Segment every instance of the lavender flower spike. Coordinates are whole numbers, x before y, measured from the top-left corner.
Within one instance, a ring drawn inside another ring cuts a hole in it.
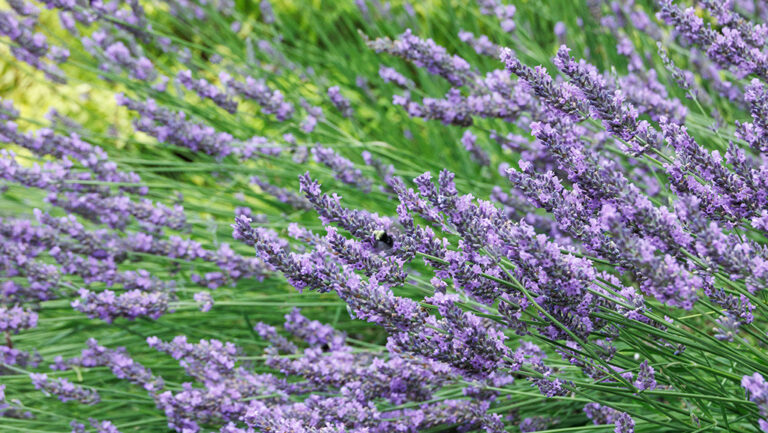
[[[333,104],[341,113],[345,117],[352,117],[353,111],[350,101],[341,94],[339,86],[332,86],[327,90],[328,96]]]
[[[364,176],[360,170],[356,168],[354,164],[348,159],[338,154],[331,148],[317,146],[311,149],[316,161],[325,165],[333,171],[337,179],[349,185],[355,186],[366,192],[370,192],[372,184],[371,180]]]
[[[31,373],[30,377],[35,388],[42,391],[46,394],[57,396],[63,402],[74,400],[86,405],[92,405],[100,402],[100,395],[94,390],[85,388],[73,384],[65,378],[58,378],[55,380],[49,380],[46,374]]]
[[[177,76],[177,80],[186,88],[196,93],[202,98],[211,100],[217,105],[221,107],[230,113],[236,113],[238,104],[233,100],[228,95],[206,80],[202,78],[195,80],[192,77],[191,71],[187,70],[178,72]]]
[[[456,55],[450,56],[444,47],[439,46],[431,39],[422,39],[412,34],[412,30],[408,29],[394,41],[387,38],[380,38],[373,41],[367,41],[368,46],[372,48],[377,52],[385,52],[409,61],[433,74],[441,76],[447,80],[453,85],[460,86],[469,83],[474,75],[468,62],[464,59]]]
[[[764,418],[759,420],[759,425],[763,431],[768,431],[768,384],[765,380],[762,375],[756,372],[751,376],[746,375],[742,377],[741,385],[746,391],[749,400],[757,404],[760,414]]]
[[[631,152],[635,155],[640,154],[650,147],[654,148],[659,146],[661,139],[660,133],[653,128],[647,121],[638,121],[638,111],[632,104],[625,102],[625,98],[620,90],[611,90],[604,78],[600,75],[595,67],[584,62],[578,62],[569,55],[569,49],[562,45],[553,61],[558,68],[571,79],[571,83],[580,89],[588,101],[592,110],[598,118],[602,120],[606,130],[629,144]]]

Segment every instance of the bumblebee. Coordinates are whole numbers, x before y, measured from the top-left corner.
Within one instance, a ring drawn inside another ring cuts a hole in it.
[[[394,238],[384,230],[377,230],[373,232],[375,242],[375,251],[380,252],[385,251],[393,248],[394,242]]]

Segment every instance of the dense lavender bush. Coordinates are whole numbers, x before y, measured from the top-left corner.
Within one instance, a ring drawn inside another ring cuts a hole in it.
[[[768,7],[759,0],[598,0],[538,2],[483,0],[468,3],[361,0],[323,3],[222,0],[161,1],[5,0],[0,11],[0,34],[4,43],[0,137],[0,431],[289,433],[488,432],[768,432],[768,23]]]

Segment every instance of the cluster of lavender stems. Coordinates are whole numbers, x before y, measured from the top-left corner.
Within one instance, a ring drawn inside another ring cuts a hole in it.
[[[70,54],[66,48],[49,44],[48,40],[45,35],[37,30],[39,15],[39,9],[32,4],[24,1],[13,1],[9,3],[10,9],[0,12],[0,35],[11,41],[10,49],[11,53],[16,59],[44,72],[45,76],[55,82],[66,83],[65,76],[58,65],[67,61]]]
[[[91,338],[80,356],[68,359],[57,359],[54,370],[66,371],[75,368],[107,367],[116,378],[142,387],[168,417],[168,428],[180,432],[199,432],[203,423],[219,422],[222,432],[253,430],[298,431],[332,425],[334,432],[357,432],[418,431],[425,428],[458,424],[491,432],[504,432],[499,416],[488,412],[489,402],[464,398],[436,398],[438,391],[460,380],[446,364],[404,356],[391,352],[388,356],[357,352],[345,342],[345,335],[322,323],[307,319],[296,309],[285,316],[284,335],[271,326],[260,322],[255,329],[269,344],[264,351],[266,362],[276,373],[256,373],[237,360],[242,349],[231,343],[212,339],[191,343],[183,335],[166,342],[154,336],[146,339],[148,345],[178,361],[191,381],[176,391],[167,386],[162,378],[134,360],[124,348],[109,349]],[[62,399],[73,398],[78,389],[54,384],[70,384],[66,381],[51,382],[42,374],[33,378],[37,386]],[[383,399],[394,406],[407,402],[418,403],[413,408],[381,410],[373,402]]]
[[[40,302],[56,299],[70,299],[72,308],[89,317],[110,322],[120,319],[157,318],[173,310],[171,304],[179,300],[173,277],[154,275],[147,270],[129,265],[138,254],[173,260],[204,263],[215,271],[199,272],[190,267],[188,277],[190,283],[213,289],[246,278],[262,279],[269,272],[260,260],[238,254],[226,242],[213,249],[206,249],[198,242],[173,233],[189,231],[187,213],[181,204],[170,206],[145,198],[150,192],[136,173],[121,170],[102,147],[92,144],[92,137],[82,136],[77,132],[60,133],[48,128],[22,132],[19,126],[19,113],[9,101],[3,101],[3,114],[0,123],[1,140],[48,161],[28,163],[11,151],[2,149],[2,176],[8,188],[41,192],[47,210],[34,209],[27,215],[0,219],[1,246],[0,267],[3,276],[0,330],[9,337],[5,359],[10,364],[26,364],[31,356],[12,347],[10,336],[22,330],[37,327]],[[195,298],[207,311],[214,300],[209,296]],[[66,211],[68,216],[53,216],[56,208]]]
[[[626,72],[598,69],[590,53],[574,53],[566,44],[579,35],[564,22],[554,23],[553,70],[524,60],[527,52],[502,46],[517,40],[516,7],[497,0],[477,0],[477,12],[511,38],[504,41],[462,30],[457,33],[467,53],[496,60],[495,69],[483,70],[467,55],[454,54],[412,26],[395,37],[362,38],[381,59],[378,82],[396,90],[391,105],[419,122],[438,121],[480,177],[469,180],[447,169],[423,172],[344,132],[342,146],[327,138],[340,114],[354,129],[366,114],[361,104],[376,96],[377,81],[359,77],[356,88],[318,77],[318,71],[286,59],[265,40],[258,45],[275,63],[260,63],[247,51],[247,67],[234,66],[231,54],[206,53],[204,69],[189,47],[156,31],[140,2],[45,1],[104,82],[121,86],[116,101],[150,148],[216,167],[202,184],[246,190],[280,209],[280,219],[259,215],[253,200],[219,212],[231,213],[233,243],[201,240],[204,222],[184,200],[171,200],[125,163],[94,133],[54,112],[47,128],[28,122],[10,100],[0,100],[0,196],[25,196],[26,212],[2,212],[0,233],[0,376],[22,375],[35,391],[67,403],[99,407],[105,392],[80,380],[81,372],[103,371],[143,393],[171,431],[362,433],[436,431],[530,432],[560,427],[561,414],[520,414],[508,401],[516,393],[554,402],[578,403],[576,422],[627,433],[668,425],[683,431],[768,431],[768,391],[765,346],[768,215],[768,26],[752,22],[744,2],[703,0],[698,10],[680,1],[658,0],[655,18],[632,1],[598,5],[600,23],[617,42],[608,48],[626,60]],[[64,305],[80,317],[115,326],[157,322],[178,309],[213,315],[228,303],[217,303],[217,289],[258,291],[264,281],[280,276],[301,293],[312,291],[339,300],[352,320],[386,343],[374,345],[290,308],[283,324],[244,321],[264,351],[253,358],[245,346],[214,338],[146,336],[146,345],[177,370],[173,377],[131,355],[135,350],[88,339],[79,356],[48,359],[23,342],[46,324],[49,305]],[[0,15],[0,35],[9,41],[11,54],[59,84],[70,53],[38,32],[40,10],[26,1],[14,0]],[[235,1],[167,1],[169,18],[212,26],[215,14],[237,38],[241,27]],[[438,95],[419,88],[419,81],[386,64],[389,55],[440,78]],[[0,385],[0,419],[36,417]],[[119,432],[112,421],[72,420],[72,432]],[[365,22],[393,12],[378,2],[355,2]],[[733,105],[732,125],[703,108],[723,101]],[[269,27],[279,21],[269,1],[259,2],[260,20]],[[169,76],[157,51],[191,66]],[[360,165],[345,148],[348,143],[365,147]],[[312,91],[290,93],[289,86],[315,79]],[[632,40],[641,37],[659,42],[648,52]],[[718,124],[704,134],[700,119],[710,115]],[[706,377],[699,383],[684,383],[691,370]],[[267,132],[255,136],[250,118]],[[657,55],[664,70],[652,69]]]

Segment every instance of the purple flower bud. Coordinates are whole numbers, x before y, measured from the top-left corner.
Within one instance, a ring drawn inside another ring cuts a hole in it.
[[[766,383],[762,375],[756,372],[751,376],[746,375],[742,377],[741,385],[746,391],[747,396],[749,400],[757,405],[762,419],[759,420],[760,427],[765,431],[768,426],[768,383]]]
[[[35,312],[19,306],[8,307],[4,305],[0,307],[0,332],[7,332],[13,334],[17,333],[21,330],[34,328],[37,326],[38,314]]]
[[[222,80],[224,84],[230,91],[243,97],[254,101],[261,107],[264,114],[273,114],[278,121],[284,121],[289,119],[293,116],[294,110],[294,105],[286,101],[283,93],[279,90],[275,90],[270,88],[263,79],[258,80],[251,77],[247,76],[244,83],[236,80],[227,78]]]
[[[54,395],[63,402],[74,400],[86,405],[94,405],[100,401],[100,396],[94,389],[88,389],[73,384],[65,378],[58,378],[54,380],[49,380],[46,374],[31,373],[30,378],[35,388],[48,395]]]
[[[477,137],[468,130],[463,133],[461,141],[465,148],[470,154],[475,161],[479,164],[485,166],[490,165],[490,158],[484,149],[476,145],[476,141]]]
[[[320,146],[312,147],[312,153],[316,161],[325,165],[333,171],[337,179],[345,183],[359,188],[364,192],[370,192],[372,182],[362,174],[360,170],[355,167],[354,163],[338,154],[333,149]]]
[[[566,25],[562,21],[558,21],[555,25],[554,28],[554,32],[555,36],[559,39],[563,39],[565,37],[566,31]]]
[[[109,323],[118,317],[125,317],[132,320],[138,317],[145,316],[156,319],[168,311],[169,294],[162,292],[144,292],[140,290],[133,290],[117,295],[109,289],[99,293],[92,292],[86,289],[79,289],[80,299],[72,301],[72,307],[92,318],[99,318]]]
[[[198,292],[194,294],[193,298],[198,305],[201,312],[208,312],[212,307],[214,303],[212,296],[209,292]]]
[[[641,391],[646,390],[651,390],[655,389],[657,385],[654,374],[654,369],[649,365],[647,359],[640,364],[640,368],[635,381],[634,385],[637,389]]]
[[[394,41],[387,38],[380,38],[373,41],[366,41],[369,46],[377,52],[384,52],[404,59],[424,68],[430,73],[441,76],[454,85],[461,86],[471,80],[473,73],[468,62],[462,58],[455,55],[449,55],[443,47],[439,46],[431,39],[421,39],[412,34],[412,30],[408,29]]]
[[[390,67],[386,67],[381,65],[379,69],[379,76],[386,82],[392,82],[401,87],[406,88],[412,86],[413,84],[410,80],[406,78],[395,69]]]
[[[498,57],[501,48],[495,44],[485,35],[481,35],[477,37],[471,32],[460,30],[458,34],[459,39],[473,48],[476,52],[478,54],[496,58]]]
[[[199,95],[202,99],[210,99],[217,105],[221,107],[229,113],[236,113],[238,104],[233,100],[228,95],[220,90],[214,85],[202,78],[195,80],[192,77],[191,71],[185,70],[177,73],[177,79],[183,86]],[[226,79],[221,80],[226,82]]]
[[[341,113],[344,117],[351,117],[354,112],[351,106],[350,101],[341,94],[339,86],[332,86],[327,90],[328,96],[333,104]]]

